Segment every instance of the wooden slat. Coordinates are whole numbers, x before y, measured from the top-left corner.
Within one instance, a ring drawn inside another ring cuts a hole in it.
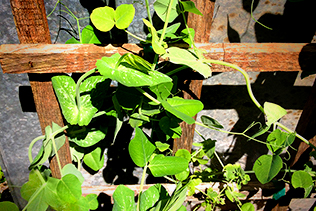
[[[187,23],[189,27],[194,29],[195,33],[194,41],[201,43],[209,43],[212,22],[215,3],[215,1],[196,0],[192,0],[195,4],[197,8],[203,15],[203,16],[192,13],[188,13]],[[173,149],[174,154],[179,149],[187,149],[190,153],[192,146],[195,129],[195,125],[193,124],[190,125],[183,121],[180,125],[181,125],[182,131],[182,136],[174,140]],[[191,75],[187,73],[187,77],[183,79],[185,80],[179,82],[188,85],[188,90],[183,90],[183,99],[200,99],[201,95],[202,87],[202,80],[192,80]],[[196,119],[196,115],[192,118]]]
[[[53,45],[37,44],[28,44],[24,45],[10,44],[5,44],[0,46],[0,62],[4,73],[58,73],[85,72],[95,67],[96,60],[104,56],[110,56],[116,53],[123,54],[127,52],[132,52],[138,54],[141,48],[134,44],[126,44],[120,47],[115,47],[111,45],[104,46],[73,44],[75,45],[57,44]],[[307,44],[301,43],[297,44],[271,43],[252,43],[242,44],[230,43],[224,44],[210,43],[196,45],[206,51],[205,56],[208,59],[214,59],[221,60],[233,63],[243,68],[247,71],[259,72],[280,71],[298,71],[302,70],[300,65],[301,61],[300,54],[304,53],[307,63],[316,59],[316,44]],[[223,72],[232,71],[232,69],[224,67],[220,65],[213,65],[212,71],[217,72]]]
[[[51,44],[51,40],[46,15],[44,0],[11,0],[11,7],[17,31],[21,46],[26,46],[23,44],[34,44],[31,46],[37,46],[33,43],[41,43]],[[45,133],[45,127],[52,124],[54,122],[63,127],[63,118],[57,100],[55,96],[50,77],[49,75],[39,77],[39,74],[29,74],[29,78],[34,98],[34,100],[41,127],[43,133]],[[68,139],[67,139],[65,144],[58,152],[61,161],[61,165],[63,166],[71,162]],[[50,167],[52,171],[52,175],[57,178],[61,177],[55,156],[50,163]],[[29,66],[32,66],[32,62],[28,62]],[[25,59],[19,58],[23,61]],[[52,44],[47,46],[53,46]],[[44,44],[40,46],[45,46]]]

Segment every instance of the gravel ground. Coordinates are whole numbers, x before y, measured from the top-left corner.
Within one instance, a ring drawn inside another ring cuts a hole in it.
[[[31,140],[41,134],[37,115],[35,111],[29,85],[27,74],[4,74],[0,71],[0,156],[0,164],[3,168],[5,174],[13,188],[13,195],[20,205],[25,204],[19,193],[21,185],[27,180],[28,168],[27,148]],[[254,17],[268,26],[275,27],[273,32],[267,30],[257,24],[251,19],[249,11],[249,0],[216,0],[214,19],[211,33],[210,42],[310,42],[302,34],[306,34],[311,27],[311,20],[308,16],[308,21],[302,22],[302,16],[295,16],[297,21],[293,22],[290,15],[293,10],[293,4],[289,4],[285,9],[286,0],[255,0]],[[227,130],[242,131],[253,121],[262,118],[248,99],[242,76],[237,73],[220,73],[205,81],[201,100],[205,105],[205,110],[198,115],[198,120],[202,114],[211,116],[221,122]],[[287,109],[289,113],[284,119],[284,124],[294,130],[315,77],[311,76],[301,81],[298,73],[277,73],[249,73],[252,80],[254,91],[260,102],[269,101],[277,103]],[[246,169],[251,168],[251,164],[261,154],[268,150],[257,143],[248,143],[242,138],[210,131],[197,127],[197,129],[208,138],[217,139],[216,149],[225,162],[239,161]],[[1,0],[0,15],[2,22],[0,26],[0,44],[19,43],[12,16],[9,0]],[[63,43],[71,36],[63,30],[58,34],[59,28],[69,28],[69,24],[62,18],[58,18],[58,12],[54,12],[48,19],[53,43]],[[144,36],[141,19],[146,16],[143,4],[135,0],[136,16],[129,30],[140,36]],[[77,0],[68,0],[67,4],[77,17],[87,17],[91,3],[87,1],[80,1],[86,9],[83,9]],[[86,184],[96,185],[104,182],[103,174],[91,176],[86,172],[83,173],[87,179]],[[45,1],[47,13],[53,10],[55,1]],[[117,4],[128,2],[130,0],[117,0]],[[80,24],[83,28],[89,20],[84,20]],[[138,178],[140,171],[134,171],[134,176]],[[128,42],[137,42],[129,36]],[[202,141],[199,137],[195,136],[194,141]],[[286,25],[287,21],[291,21],[292,26]],[[300,11],[299,6],[296,11]],[[75,27],[75,22],[71,20]]]

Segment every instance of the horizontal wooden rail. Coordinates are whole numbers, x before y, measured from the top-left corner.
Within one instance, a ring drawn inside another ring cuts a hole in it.
[[[140,54],[142,48],[135,44],[125,44],[120,46],[106,45],[107,46],[72,44],[74,45],[60,44],[5,44],[0,46],[0,62],[4,73],[58,73],[85,72],[95,67],[96,60],[104,56],[110,56],[116,53],[123,54],[129,52]],[[205,58],[210,59],[214,59],[229,62],[235,64],[248,71],[258,72],[275,71],[299,71],[312,65],[316,59],[316,44],[292,43],[201,43],[196,46],[205,51]],[[217,65],[213,65],[213,72],[225,72],[230,71],[233,69]]]

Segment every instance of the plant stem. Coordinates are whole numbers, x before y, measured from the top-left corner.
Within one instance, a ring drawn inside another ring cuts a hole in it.
[[[148,42],[146,40],[141,38],[136,35],[135,35],[127,30],[124,30],[126,33],[139,40],[144,42]]]
[[[77,107],[79,111],[81,106],[80,95],[80,86],[83,80],[92,74],[96,72],[96,68],[95,68],[91,70],[82,75],[78,80],[76,86],[76,93]]]
[[[169,20],[170,14],[174,0],[170,0],[168,6],[167,12],[164,25],[162,33],[160,38],[159,43],[161,45],[164,39],[164,38],[168,24]]]
[[[188,66],[184,66],[186,65],[182,66],[171,71],[165,74],[169,76],[176,73],[180,71],[188,68]]]
[[[29,146],[28,151],[29,162],[32,163],[33,161],[32,153],[32,149],[35,143],[40,140],[45,138],[45,135],[43,135],[38,137],[34,139],[33,139]]]
[[[140,185],[139,190],[139,194],[137,202],[137,211],[141,210],[140,209],[140,198],[143,190],[143,186],[145,181],[147,168],[148,167],[146,162],[146,165],[144,167],[142,176]]]
[[[62,168],[59,157],[57,149],[55,139],[53,135],[51,138],[53,146],[55,152],[56,160],[57,158],[57,162],[59,169],[61,177],[62,175]]]
[[[220,64],[221,65],[230,67],[240,72],[244,77],[246,82],[247,90],[251,99],[258,108],[264,113],[265,113],[263,108],[260,104],[256,99],[252,91],[251,84],[249,77],[246,71],[245,71],[241,68],[238,66],[227,62],[215,60],[205,59],[204,58],[203,62],[208,63]]]
[[[148,0],[145,0],[147,13],[148,19],[151,24],[152,26],[153,24],[151,16],[150,9],[149,5]]]
[[[215,150],[214,153],[216,157],[223,169],[225,168],[223,167],[225,167],[218,154]]]
[[[312,147],[312,148],[316,150],[316,147],[303,137],[300,135],[291,130],[282,124],[278,122],[275,123],[275,124],[286,131],[290,133],[294,133],[296,137],[303,141],[305,143]]]
[[[135,88],[148,98],[157,104],[161,104],[161,102],[156,99],[142,89],[137,87]]]

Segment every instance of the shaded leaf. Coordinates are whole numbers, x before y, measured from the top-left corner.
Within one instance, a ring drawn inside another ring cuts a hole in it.
[[[253,171],[255,171],[255,174],[258,180],[263,184],[267,183],[273,179],[279,172],[281,169],[283,164],[282,160],[279,155],[274,156],[270,155],[262,155],[262,156],[258,158],[255,162],[253,167]]]

